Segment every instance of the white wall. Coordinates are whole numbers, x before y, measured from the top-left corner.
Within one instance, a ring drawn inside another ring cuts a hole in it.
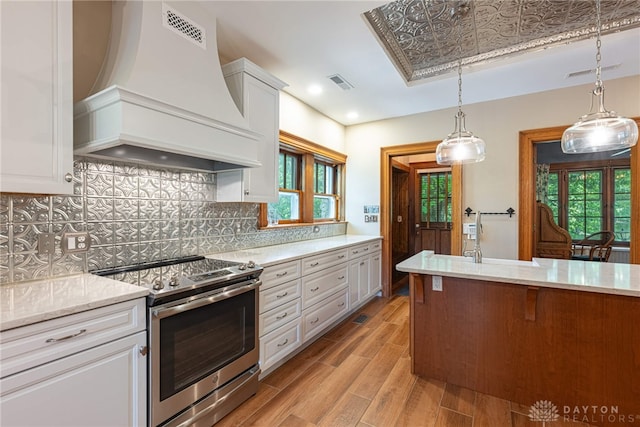
[[[281,92],[280,99],[280,129],[307,140],[325,146],[341,153],[345,153],[345,127],[320,113],[306,104],[293,97],[285,92]]]
[[[518,210],[518,131],[573,124],[579,116],[588,112],[592,84],[565,89],[545,92],[495,101],[462,106],[467,118],[467,129],[484,139],[487,144],[487,156],[484,162],[463,166],[463,210],[469,205],[474,211],[497,212],[512,207]],[[380,223],[364,223],[363,205],[380,205],[380,147],[441,140],[453,130],[455,109],[449,109],[351,126],[346,129],[347,181],[346,208],[349,234],[380,234]],[[506,216],[484,216],[482,242],[484,257],[517,258],[517,213],[511,220]],[[612,109],[625,116],[640,116],[640,76],[605,81],[606,95],[606,107]]]

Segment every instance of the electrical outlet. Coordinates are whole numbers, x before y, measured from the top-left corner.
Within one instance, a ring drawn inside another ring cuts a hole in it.
[[[443,291],[442,276],[432,276],[432,290],[435,291]]]
[[[90,236],[88,232],[75,232],[71,233],[67,232],[62,235],[61,244],[61,249],[64,254],[68,253],[72,253],[87,252],[91,245],[91,240]]]

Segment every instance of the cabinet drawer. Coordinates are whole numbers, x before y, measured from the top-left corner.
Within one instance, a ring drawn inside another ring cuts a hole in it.
[[[347,260],[348,253],[347,249],[341,249],[306,258],[302,259],[302,273],[305,275],[319,271]]]
[[[260,339],[260,365],[263,372],[297,348],[301,345],[302,340],[300,320],[299,318],[266,335]]]
[[[369,251],[370,253],[378,251],[381,251],[382,247],[382,242],[379,240],[376,241],[369,244]]]
[[[343,289],[319,304],[315,307],[307,312],[303,313],[303,340],[306,341],[319,333],[342,315],[347,313],[348,307],[348,295],[347,289]]]
[[[260,315],[259,330],[259,337],[274,330],[286,323],[300,316],[301,312],[301,302],[300,298],[295,299],[295,300],[277,307],[265,313]]]
[[[300,277],[301,267],[301,261],[298,260],[288,262],[267,267],[264,270],[261,277],[263,283],[261,287],[263,289],[267,289],[271,287]]]
[[[135,300],[128,301],[27,326],[0,332],[0,344],[2,348],[0,363],[0,378],[46,363],[51,361],[125,336],[146,329],[145,298],[140,298]]]
[[[369,244],[362,244],[360,245],[354,246],[349,248],[349,259],[354,259],[363,256],[367,255],[370,251]]]
[[[303,308],[307,308],[330,295],[334,293],[342,287],[348,287],[348,267],[344,265],[329,270],[316,273],[302,278],[302,294]]]
[[[259,308],[259,313],[264,313],[280,305],[288,302],[300,297],[301,295],[301,280],[297,279],[277,286],[266,289],[260,289]]]

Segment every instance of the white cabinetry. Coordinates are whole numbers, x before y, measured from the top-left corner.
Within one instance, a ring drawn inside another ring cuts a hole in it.
[[[146,426],[146,374],[147,370],[145,318],[145,303],[143,298],[2,332],[0,338],[3,350],[2,355],[3,372],[0,381],[0,424],[10,426],[102,426],[106,425],[131,426]]]
[[[369,300],[380,288],[380,241],[376,242],[338,248],[329,251],[266,267],[262,275],[262,285],[260,289],[260,363],[263,374],[267,374],[274,369],[296,350],[308,344],[320,334],[343,319],[351,312]]]
[[[224,202],[236,201],[265,203],[278,201],[278,183],[277,179],[279,144],[279,91],[287,85],[246,59],[242,58],[227,64],[222,67],[226,82],[233,99],[253,130],[262,135],[259,145],[258,159],[263,165],[259,167],[238,171],[222,172],[217,174],[217,201]]]
[[[1,100],[0,135],[0,192],[36,193],[41,194],[73,194],[73,150],[72,21],[72,1],[0,1],[0,96]]]

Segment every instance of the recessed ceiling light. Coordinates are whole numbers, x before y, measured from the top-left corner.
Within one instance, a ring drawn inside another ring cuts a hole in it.
[[[354,111],[352,111],[347,113],[347,118],[350,119],[355,119],[359,117],[358,113]]]
[[[321,86],[317,84],[313,84],[308,87],[308,92],[313,95],[318,95],[322,93],[323,91],[323,90]]]

